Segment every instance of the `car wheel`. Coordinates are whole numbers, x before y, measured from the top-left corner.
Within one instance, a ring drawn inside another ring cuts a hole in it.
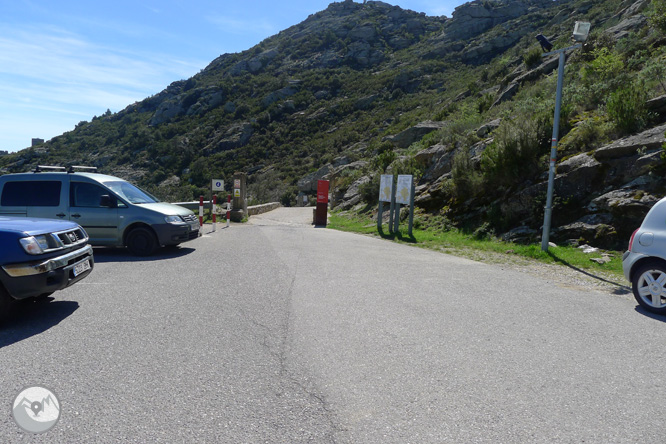
[[[632,282],[632,288],[634,296],[637,302],[648,311],[659,314],[666,314],[666,267],[662,264],[653,262],[644,265],[639,268],[634,275]]]
[[[150,229],[140,227],[132,230],[128,235],[126,244],[131,253],[137,256],[148,256],[154,253],[158,246],[157,240],[154,234]]]

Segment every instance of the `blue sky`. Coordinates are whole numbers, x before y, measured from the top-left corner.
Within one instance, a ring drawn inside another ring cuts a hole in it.
[[[102,114],[108,109],[115,113],[129,105],[159,92],[174,81],[191,77],[221,54],[239,52],[250,48],[264,39],[304,20],[308,15],[325,9],[332,0],[133,0],[96,1],[84,0],[0,0],[0,150],[16,151],[30,146],[32,137],[47,140],[73,129],[76,124]],[[388,0],[387,3],[433,16],[450,15],[463,0]]]

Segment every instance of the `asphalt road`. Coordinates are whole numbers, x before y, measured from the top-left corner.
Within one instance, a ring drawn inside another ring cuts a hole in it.
[[[0,417],[0,442],[314,443],[579,443],[666,442],[660,421],[666,409],[666,395],[662,377],[666,364],[666,319],[642,313],[628,297],[568,288],[497,265],[488,265],[378,239],[311,227],[312,209],[281,209],[222,230],[146,260],[131,257],[123,250],[95,249],[96,268],[88,278],[43,304],[24,304],[15,321],[0,330],[0,403],[7,405]],[[11,402],[25,386],[42,385],[56,392],[63,408],[60,423],[44,435],[26,435],[11,419]]]

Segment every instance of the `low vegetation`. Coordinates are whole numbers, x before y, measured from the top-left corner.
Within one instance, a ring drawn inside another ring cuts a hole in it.
[[[400,230],[396,234],[389,233],[385,223],[383,233],[378,233],[376,221],[362,215],[337,212],[330,215],[328,227],[332,229],[369,235],[378,236],[398,242],[487,262],[510,262],[518,257],[550,264],[558,264],[582,271],[587,274],[598,274],[606,278],[610,277],[618,283],[626,284],[622,271],[622,252],[616,251],[599,250],[593,253],[584,253],[582,248],[563,246],[550,248],[548,252],[543,252],[538,244],[523,245],[504,242],[477,232],[467,232],[457,229],[438,229],[434,227],[414,228],[410,237],[405,223],[401,223]],[[606,263],[600,264],[592,260],[607,257],[611,260]]]

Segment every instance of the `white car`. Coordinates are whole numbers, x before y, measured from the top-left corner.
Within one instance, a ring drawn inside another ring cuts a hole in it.
[[[634,296],[639,304],[648,311],[659,314],[666,314],[666,197],[655,204],[645,217],[640,227],[631,236],[628,249],[623,256],[623,269],[625,277],[631,282]]]

